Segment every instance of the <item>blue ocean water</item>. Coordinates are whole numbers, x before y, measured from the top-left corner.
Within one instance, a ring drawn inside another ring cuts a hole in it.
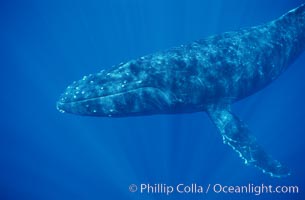
[[[99,1],[95,0],[81,1],[64,0],[44,1],[33,0],[25,1],[12,0],[0,2],[1,46],[0,50],[1,80],[0,179],[0,200],[20,199],[43,200],[66,199],[246,199],[305,199],[304,191],[305,169],[304,155],[305,149],[305,83],[304,53],[280,78],[258,93],[234,104],[233,111],[244,120],[267,151],[291,169],[292,175],[286,178],[271,178],[252,167],[246,167],[230,147],[223,144],[221,137],[205,113],[174,115],[162,115],[115,119],[84,117],[59,113],[56,109],[56,102],[67,85],[87,74],[97,72],[124,61],[223,32],[260,24],[274,19],[304,2],[297,0],[260,0],[252,1],[234,0],[230,1],[220,0],[156,0],[152,1],[130,0]],[[247,185],[298,186],[299,194],[228,194],[211,192],[202,194],[196,193],[173,194],[129,192],[130,184],[142,184],[175,186],[181,183],[187,185],[195,184],[205,186],[219,184],[228,186]]]

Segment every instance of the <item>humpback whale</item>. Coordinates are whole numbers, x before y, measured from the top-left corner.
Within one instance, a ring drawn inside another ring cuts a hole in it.
[[[305,3],[274,20],[264,24],[212,36],[181,46],[158,52],[125,62],[104,71],[86,76],[70,85],[61,96],[57,104],[57,109],[62,112],[66,112],[80,115],[110,117],[121,117],[140,116],[158,114],[171,114],[201,112],[206,112],[221,134],[224,143],[231,147],[244,161],[247,165],[251,165],[260,169],[265,173],[273,177],[283,177],[290,174],[289,170],[266,152],[251,133],[246,124],[231,112],[231,104],[255,93],[268,85],[287,69],[304,50],[305,46]]]

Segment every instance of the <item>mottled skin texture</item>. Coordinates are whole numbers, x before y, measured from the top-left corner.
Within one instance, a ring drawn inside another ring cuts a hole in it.
[[[230,112],[230,105],[234,102],[252,94],[263,88],[275,79],[303,52],[305,45],[305,6],[304,4],[279,18],[266,24],[233,32],[229,32],[214,36],[185,45],[149,55],[115,66],[110,70],[87,76],[69,86],[57,104],[58,110],[75,114],[94,116],[123,117],[143,115],[184,113],[206,111],[223,136],[224,142],[233,148],[247,163],[252,164],[272,176],[283,176],[288,174],[287,170],[277,161],[268,156],[256,142],[255,138],[249,134],[245,124]]]

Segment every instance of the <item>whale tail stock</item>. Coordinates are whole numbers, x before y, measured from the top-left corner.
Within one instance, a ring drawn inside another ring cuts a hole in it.
[[[286,62],[286,66],[287,66],[295,61],[295,60],[300,54],[304,52],[305,48],[305,3],[302,4],[296,8],[291,10],[280,17],[276,20],[275,19],[274,24],[276,28],[276,34],[275,39],[277,36],[277,39],[281,46],[286,46],[285,50],[286,54],[284,54],[283,58]]]
[[[278,161],[274,159],[264,151],[262,147],[257,143],[256,139],[250,132],[246,124],[242,122],[239,118],[230,111],[230,106],[210,106],[207,110],[208,115],[218,129],[221,134],[223,138],[223,142],[233,148],[245,162],[245,164],[254,166],[260,169],[265,173],[273,177],[282,177],[289,176],[290,174],[289,170],[285,167]]]

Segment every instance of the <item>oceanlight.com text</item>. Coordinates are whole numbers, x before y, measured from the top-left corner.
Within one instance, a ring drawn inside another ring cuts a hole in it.
[[[147,194],[151,194],[170,195],[175,193],[182,194],[206,194],[210,193],[223,194],[249,194],[258,196],[264,194],[299,194],[299,186],[284,186],[286,185],[277,186],[262,184],[256,185],[251,183],[243,185],[225,185],[217,183],[215,184],[211,184],[203,185],[195,183],[187,184],[180,183],[175,185],[166,184],[162,183],[155,184],[147,183],[143,183],[139,184],[131,184],[129,187],[129,191],[133,193]]]

